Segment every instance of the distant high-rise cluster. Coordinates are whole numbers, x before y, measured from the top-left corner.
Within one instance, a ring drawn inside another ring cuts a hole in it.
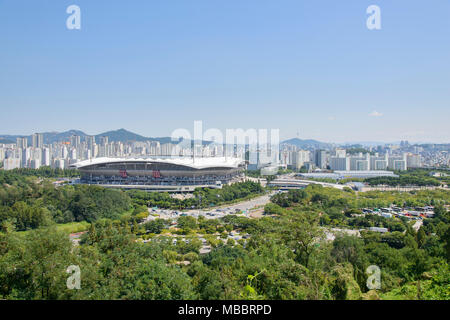
[[[16,143],[0,144],[0,162],[5,170],[17,168],[38,168],[45,166],[64,169],[77,162],[102,157],[116,158],[131,157],[137,158],[156,157],[229,157],[240,158],[248,161],[248,170],[255,170],[269,167],[274,168],[278,166],[304,172],[310,172],[319,170],[342,171],[367,171],[406,170],[410,168],[428,167],[433,168],[448,167],[450,163],[449,145],[412,145],[403,140],[399,145],[389,145],[366,148],[351,146],[345,146],[328,145],[331,147],[309,146],[300,148],[292,144],[282,143],[279,150],[269,144],[256,146],[242,145],[227,146],[213,143],[197,143],[193,146],[191,141],[183,141],[179,143],[162,143],[158,140],[136,141],[114,141],[108,136],[84,136],[74,135],[67,137],[66,141],[50,142],[44,140],[45,135],[41,133],[36,133],[28,137],[17,137]]]
[[[108,157],[112,158],[125,157],[188,157],[193,155],[193,148],[197,157],[213,157],[224,156],[226,150],[229,157],[245,158],[245,146],[225,149],[224,145],[210,144],[204,144],[196,145],[192,148],[191,142],[187,142],[179,144],[175,143],[161,143],[158,141],[133,141],[127,142],[113,141],[107,136],[87,136],[83,137],[76,135],[72,135],[67,141],[63,141],[44,144],[44,135],[40,133],[36,133],[29,137],[18,137],[15,144],[0,144],[0,160],[3,164],[3,169],[8,170],[19,168],[32,168],[36,169],[45,166],[64,169],[75,163],[80,161],[102,157]]]
[[[395,145],[373,148],[368,148],[371,150],[355,150],[355,148],[334,147],[327,149],[314,148],[310,147],[306,150],[287,144],[282,144],[280,152],[280,161],[283,167],[295,170],[302,170],[305,172],[311,172],[317,170],[344,171],[375,171],[396,170],[403,171],[409,168],[432,167],[447,167],[450,163],[450,158],[447,152],[440,153],[440,156],[436,157],[436,152],[428,152],[434,154],[436,158],[427,157],[423,148],[409,145],[406,141],[402,141],[401,146]]]

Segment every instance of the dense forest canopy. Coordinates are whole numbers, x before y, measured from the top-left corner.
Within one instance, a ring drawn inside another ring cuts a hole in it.
[[[15,173],[0,185],[0,299],[333,299],[450,299],[450,220],[449,213],[450,195],[448,190],[425,190],[410,192],[355,192],[348,188],[341,190],[312,185],[304,189],[275,194],[266,206],[262,218],[254,219],[239,215],[228,215],[220,219],[186,216],[179,217],[177,221],[158,219],[143,221],[148,215],[148,206],[174,207],[207,206],[262,195],[266,191],[257,183],[236,184],[219,190],[198,189],[191,199],[179,200],[169,195],[108,189],[94,186],[72,185],[56,186],[47,179]],[[381,208],[393,204],[401,207],[434,206],[435,218],[424,219],[421,229],[415,230],[407,219],[362,215],[362,208]],[[81,236],[79,244],[75,244],[61,227],[68,223],[85,223],[88,231]],[[67,289],[68,266],[79,266],[82,274],[80,290]],[[374,265],[381,269],[381,288],[374,290],[367,287],[368,267]],[[338,232],[333,240],[328,238],[329,229],[336,228],[360,230],[360,237]],[[367,230],[370,226],[387,227],[389,232],[381,234]],[[235,234],[244,235],[238,240],[232,239]],[[207,245],[210,252],[201,252]]]

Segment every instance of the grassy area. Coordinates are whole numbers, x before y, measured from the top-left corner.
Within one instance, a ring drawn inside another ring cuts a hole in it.
[[[63,224],[56,224],[56,229],[63,232],[68,234],[80,232],[88,230],[90,226],[90,223],[85,221],[81,221],[83,222],[74,222]],[[18,231],[17,234],[24,236],[33,230],[28,230],[26,231]]]
[[[55,225],[57,230],[65,233],[68,234],[76,233],[88,230],[91,224],[89,222],[85,221],[80,221],[82,222],[73,222],[61,224],[57,224]],[[130,209],[122,214],[121,217],[131,217],[133,210]],[[32,230],[28,230],[26,231],[18,231],[17,233],[24,236]]]
[[[81,221],[83,222],[74,222],[63,224],[59,224],[57,225],[57,229],[58,231],[62,231],[66,233],[75,233],[85,231],[89,229],[90,225],[90,223],[86,221]],[[131,217],[133,210],[128,210],[128,211],[122,214],[121,217]]]
[[[75,222],[63,224],[58,224],[56,228],[57,228],[58,231],[62,231],[66,233],[75,233],[88,230],[90,226],[90,223],[85,221],[81,221],[83,222]]]

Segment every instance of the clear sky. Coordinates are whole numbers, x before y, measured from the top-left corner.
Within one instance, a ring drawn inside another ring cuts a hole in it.
[[[27,0],[0,0],[0,134],[13,134],[80,129],[92,135],[121,127],[146,136],[169,136],[174,129],[181,128],[192,130],[194,120],[202,120],[205,128],[279,128],[282,139],[298,136],[333,142],[362,141],[397,141],[403,139],[414,141],[450,142],[450,1],[446,0],[201,0]],[[81,7],[81,30],[67,30],[66,25],[66,8],[73,3]],[[366,28],[367,7],[374,4],[381,8],[382,29],[370,31]]]

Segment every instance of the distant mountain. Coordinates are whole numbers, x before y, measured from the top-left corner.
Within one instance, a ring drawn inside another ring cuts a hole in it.
[[[152,139],[131,132],[124,129],[120,129],[118,130],[110,131],[96,135],[96,142],[99,143],[100,141],[100,137],[108,137],[109,141],[112,142],[116,142],[121,141],[119,142],[140,141],[147,141]]]
[[[172,141],[171,137],[159,137],[155,138],[147,137],[134,133],[124,129],[119,129],[117,130],[110,131],[95,135],[94,136],[97,143],[100,143],[100,137],[108,137],[109,142],[123,142],[123,143],[135,141],[145,142],[146,141],[158,141],[162,144],[169,143],[177,143],[181,140],[176,141]],[[71,135],[77,135],[81,137],[81,141],[84,141],[87,136],[91,136],[79,130],[69,130],[64,132],[47,132],[43,133],[44,137],[44,144],[51,144],[57,142],[69,142]],[[20,135],[0,135],[0,142],[5,144],[10,143],[16,143],[16,139],[19,137],[26,138],[28,139],[28,144],[31,145],[32,141],[32,136]]]
[[[68,130],[70,131],[60,132],[62,133],[55,132],[51,132],[43,133],[44,137],[44,143],[47,144],[51,144],[55,142],[60,142],[69,141],[70,137],[73,135],[77,135],[83,138],[84,137],[88,135],[83,132],[78,130]],[[30,144],[31,142],[31,137],[30,135],[29,142]]]
[[[340,143],[338,144],[343,147],[350,146],[356,146],[358,145],[366,147],[372,147],[383,146],[387,144],[400,144],[400,140],[399,142],[389,142],[391,143],[376,141],[358,141],[354,142],[350,142]]]
[[[0,144],[12,144],[16,143],[16,141],[11,139],[3,138],[0,137]]]
[[[137,141],[141,142],[150,141],[158,141],[162,144],[169,143],[176,143],[177,141],[173,142],[171,137],[161,137],[157,138],[147,137],[134,133],[122,128],[120,129],[99,134],[95,136],[97,144],[100,142],[100,137],[108,137],[109,142],[117,142],[119,141],[124,143],[127,142]]]
[[[9,143],[13,142],[11,143],[16,143],[16,139],[19,137],[26,137],[28,136],[18,135],[0,135],[0,140],[7,141],[9,141],[7,142],[0,142],[1,143],[7,143],[9,142]]]
[[[177,143],[181,141],[172,141],[171,137],[146,137],[132,132],[122,128],[117,130],[108,131],[100,134],[94,135],[97,143],[100,143],[100,137],[107,136],[111,142],[119,141],[124,143],[128,142],[137,141],[143,142],[148,141],[158,141],[162,144],[171,143]],[[375,146],[388,144],[386,142],[368,141],[341,143],[334,144],[322,142],[311,139],[304,139],[295,138],[283,141],[282,140],[281,145],[293,145],[303,149],[329,149],[335,146],[350,147],[360,145],[365,147],[368,146]],[[43,133],[44,137],[44,144],[51,144],[55,142],[68,142],[73,134],[81,137],[81,141],[84,141],[87,136],[91,136],[79,130],[69,130],[64,132],[47,132]],[[19,137],[28,139],[28,145],[31,145],[32,141],[32,135],[4,135],[0,134],[0,144],[5,144],[16,143],[16,139]],[[443,144],[425,143],[421,146],[436,145],[440,145],[448,148],[448,144]],[[187,140],[183,143],[187,145],[192,141]],[[212,141],[203,141],[202,144],[208,144]],[[399,144],[399,142],[391,142],[394,144]]]
[[[281,141],[281,145],[285,144],[288,145],[293,145],[299,148],[304,149],[327,149],[332,148],[332,144],[328,143],[321,142],[316,140],[310,139],[303,140],[298,138],[291,138],[293,139],[286,140],[282,142]]]
[[[64,132],[60,133],[56,132],[49,132],[43,133],[44,137],[44,144],[50,144],[54,142],[70,141],[69,140],[70,136],[75,135],[73,134],[78,135],[82,137],[82,138],[86,136],[86,134],[81,131],[77,130],[71,130]],[[16,143],[16,139],[20,137],[21,138],[27,138],[29,146],[32,142],[32,137],[30,134],[29,136],[23,135],[0,135],[0,143],[4,143],[6,142],[1,142],[1,140],[6,140],[11,142],[8,143]]]

